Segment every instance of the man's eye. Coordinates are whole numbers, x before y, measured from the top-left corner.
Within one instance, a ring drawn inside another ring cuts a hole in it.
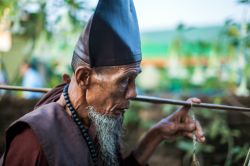
[[[121,79],[119,83],[122,88],[123,89],[127,87],[129,83],[129,78],[125,78]]]
[[[129,78],[125,76],[120,78],[116,81],[119,83],[126,82],[126,80]]]
[[[128,83],[129,79],[130,78],[125,78],[121,80],[121,83],[126,84],[124,83]]]

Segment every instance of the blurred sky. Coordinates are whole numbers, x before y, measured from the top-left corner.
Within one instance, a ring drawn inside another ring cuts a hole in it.
[[[137,12],[139,23],[141,31],[148,31],[164,29],[170,29],[175,28],[178,23],[183,23],[189,26],[197,26],[218,25],[222,25],[226,19],[230,18],[234,20],[238,21],[242,20],[242,16],[243,6],[238,4],[236,0],[134,0],[135,5]],[[94,6],[97,4],[97,0],[91,0],[92,5]]]

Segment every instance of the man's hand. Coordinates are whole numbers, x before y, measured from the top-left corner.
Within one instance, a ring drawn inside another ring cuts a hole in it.
[[[186,136],[192,139],[193,131],[194,133],[198,142],[205,142],[205,138],[201,127],[199,122],[197,121],[194,122],[188,113],[190,106],[184,106],[169,116],[163,119],[156,124],[152,129],[154,130],[158,130],[160,138],[161,136],[163,141],[164,140],[173,140],[178,136]],[[196,98],[189,98],[187,101],[191,103],[200,103],[200,99]]]
[[[201,127],[198,121],[194,122],[188,113],[190,108],[190,106],[184,106],[167,117],[161,120],[149,130],[138,146],[134,151],[134,155],[138,162],[142,165],[146,164],[148,160],[151,156],[155,150],[159,143],[165,140],[173,140],[179,136],[186,136],[192,139],[193,133],[193,131],[196,137],[197,141],[201,142],[205,142],[205,138]],[[200,99],[196,98],[189,98],[187,101],[191,103],[201,103]]]

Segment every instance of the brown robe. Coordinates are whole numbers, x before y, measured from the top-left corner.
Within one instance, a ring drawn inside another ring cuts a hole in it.
[[[3,160],[3,165],[23,165],[27,166],[42,165],[61,165],[69,166],[74,165],[74,166],[83,165],[93,165],[93,164],[87,145],[75,123],[73,121],[67,114],[63,107],[57,103],[53,102],[48,104],[40,106],[39,108],[27,114],[12,124],[9,128],[6,133],[6,151]],[[121,161],[121,165],[128,165],[133,166],[139,165],[135,159],[132,154],[126,158]],[[104,165],[99,156],[98,161],[98,165]]]
[[[10,147],[7,154],[5,162],[5,165],[10,166],[18,166],[16,165],[23,166],[32,166],[37,165],[48,166],[48,161],[38,140],[38,139],[32,130],[28,125],[23,123],[19,125],[23,125],[23,131],[15,136],[10,145]]]

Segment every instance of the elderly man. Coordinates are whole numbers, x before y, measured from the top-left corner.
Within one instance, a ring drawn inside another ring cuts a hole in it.
[[[136,148],[126,157],[121,154],[122,142],[121,136],[123,129],[122,124],[124,112],[129,106],[129,100],[136,96],[135,80],[137,76],[141,71],[140,67],[141,57],[140,41],[138,25],[135,10],[132,0],[100,0],[95,12],[89,21],[84,32],[83,32],[78,41],[72,59],[72,67],[74,72],[70,80],[64,77],[64,79],[68,84],[59,86],[47,94],[38,104],[36,109],[22,117],[11,125],[7,131],[6,142],[6,151],[3,157],[3,165],[61,165],[145,165],[156,148],[162,141],[173,139],[180,135],[191,137],[194,131],[196,137],[199,142],[205,141],[202,130],[198,122],[194,122],[188,115],[188,108],[184,107],[175,112],[168,117],[163,119],[156,124],[149,130]],[[196,98],[191,98],[189,102],[201,102]]]

